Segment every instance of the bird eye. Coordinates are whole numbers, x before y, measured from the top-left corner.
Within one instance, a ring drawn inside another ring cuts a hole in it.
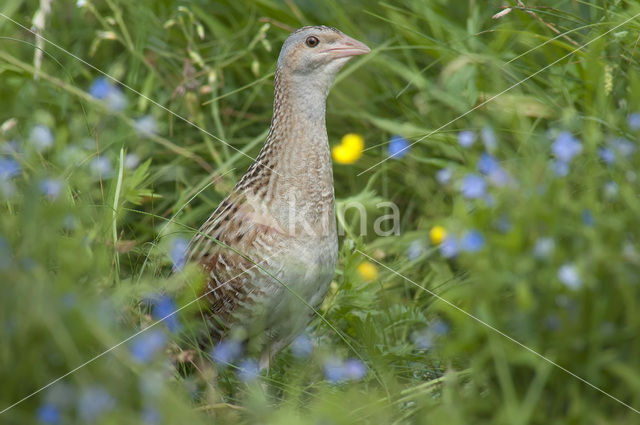
[[[317,46],[319,44],[319,40],[317,37],[313,36],[309,36],[306,40],[305,43],[307,46],[312,48]]]

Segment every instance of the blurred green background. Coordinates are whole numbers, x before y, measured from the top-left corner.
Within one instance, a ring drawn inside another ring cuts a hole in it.
[[[196,423],[350,424],[354,423],[637,424],[640,420],[640,194],[637,147],[640,135],[639,6],[636,1],[554,1],[550,2],[410,0],[394,2],[351,1],[239,1],[3,0],[0,10],[0,423],[159,424]],[[345,230],[334,282],[320,314],[300,340],[279,355],[270,371],[256,375],[249,362],[216,366],[194,341],[202,324],[195,312],[201,281],[194,266],[172,275],[171,268],[187,240],[241,177],[264,142],[271,114],[275,63],[281,44],[292,29],[311,24],[331,25],[371,46],[373,53],[352,60],[338,77],[327,102],[327,129],[332,147],[347,133],[361,134],[365,142],[364,155],[351,164],[334,164],[338,212],[356,200],[368,209],[367,235],[361,234],[358,214],[350,208],[339,220]],[[390,213],[380,202],[395,202],[400,212],[399,235],[381,236],[374,233],[374,219]],[[184,306],[179,313],[154,326],[155,321]],[[31,27],[49,41],[36,40]]]

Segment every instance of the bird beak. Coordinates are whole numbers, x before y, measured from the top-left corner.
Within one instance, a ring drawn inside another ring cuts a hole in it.
[[[341,39],[334,43],[332,47],[324,50],[325,53],[329,53],[331,57],[335,59],[340,58],[362,55],[370,52],[372,50],[363,43],[350,37],[344,35]]]

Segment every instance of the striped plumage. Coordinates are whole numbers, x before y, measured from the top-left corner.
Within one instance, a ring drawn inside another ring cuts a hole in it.
[[[203,225],[190,243],[189,258],[201,264],[206,274],[208,298],[211,303],[210,331],[216,341],[230,335],[246,340],[262,352],[261,366],[267,366],[270,359],[306,327],[313,314],[311,307],[317,308],[324,298],[333,274],[337,256],[337,245],[332,168],[325,122],[326,97],[337,72],[352,56],[366,53],[370,50],[363,44],[332,28],[316,26],[302,28],[291,34],[284,44],[279,57],[275,78],[274,109],[269,133],[260,154],[230,194]]]

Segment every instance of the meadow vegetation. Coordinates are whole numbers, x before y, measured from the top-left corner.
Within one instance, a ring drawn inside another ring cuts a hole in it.
[[[468,0],[338,1],[2,0],[0,10],[0,423],[87,424],[258,424],[471,424],[639,423],[640,417],[640,76],[640,4],[624,0],[488,1]],[[188,240],[248,168],[265,139],[272,110],[273,78],[278,50],[291,29],[310,24],[331,25],[371,46],[372,53],[352,60],[339,75],[327,102],[327,127],[334,154],[335,191],[342,229],[339,263],[329,294],[309,329],[276,358],[271,370],[261,372],[231,344],[203,350],[195,340],[202,331],[202,276],[182,258]],[[398,206],[400,231],[379,234],[373,220],[390,212],[379,207],[384,202]],[[358,210],[345,208],[356,201],[369,213],[364,236]]]

